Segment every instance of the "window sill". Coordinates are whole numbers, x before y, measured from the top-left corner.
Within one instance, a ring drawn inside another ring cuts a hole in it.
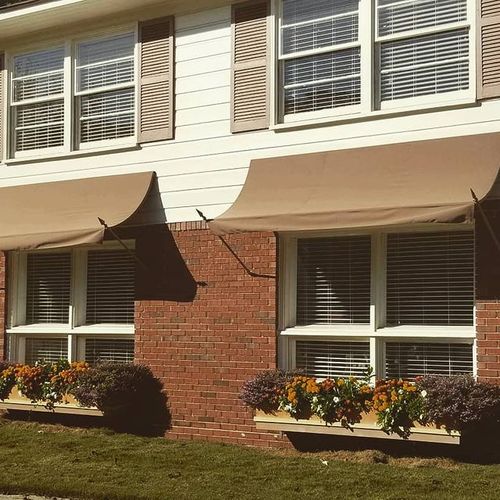
[[[134,335],[135,331],[134,325],[96,324],[98,325],[82,326],[71,329],[68,325],[26,325],[10,328],[5,331],[9,334],[26,335],[96,335]]]
[[[279,132],[318,127],[333,124],[343,124],[354,123],[362,121],[368,121],[391,117],[395,117],[407,115],[449,110],[467,107],[477,107],[480,105],[475,98],[466,98],[451,101],[437,105],[432,103],[426,105],[410,106],[373,111],[366,113],[353,112],[349,115],[342,114],[328,117],[314,118],[294,121],[286,123],[280,123],[272,125],[270,129],[278,133]]]
[[[41,156],[35,156],[7,159],[2,162],[6,165],[13,165],[34,163],[50,161],[54,160],[93,156],[98,155],[116,153],[143,149],[136,142],[132,143],[84,150],[81,150],[52,154]]]
[[[474,327],[452,326],[435,327],[433,326],[409,326],[389,327],[381,328],[375,331],[370,327],[363,325],[310,325],[312,326],[293,327],[283,330],[279,335],[287,337],[333,337],[355,338],[359,337],[364,338],[371,337],[385,339],[400,339],[404,338],[413,339],[417,338],[434,339],[438,341],[449,339],[464,339],[473,340],[476,335]]]

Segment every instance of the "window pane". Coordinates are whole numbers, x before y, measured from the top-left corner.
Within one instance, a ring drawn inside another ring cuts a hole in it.
[[[358,40],[358,1],[347,1],[338,6],[338,2],[330,2],[330,11],[334,12],[334,17],[323,18],[319,12],[312,11],[310,6],[308,11],[312,20],[304,24],[293,24],[287,27],[286,16],[284,19],[284,26],[282,29],[282,48],[283,54],[288,54],[327,47],[331,47],[341,44],[354,42]],[[288,16],[288,19],[293,20],[297,16]],[[301,18],[306,16],[298,16]]]
[[[91,364],[102,362],[133,363],[134,359],[134,340],[124,339],[85,339],[85,361]]]
[[[81,97],[80,140],[83,143],[102,141],[132,136],[135,130],[134,115],[134,89],[126,89],[118,91],[101,93]]]
[[[285,114],[289,114],[335,108],[343,106],[355,105],[360,103],[360,52],[358,47],[352,49],[314,56],[295,59],[284,62],[285,104]]]
[[[35,253],[27,255],[27,277],[26,320],[27,324],[46,323],[69,323],[70,290],[71,284],[71,253]]]
[[[124,83],[134,82],[134,50],[135,40],[133,34],[126,34],[104,40],[85,42],[78,45],[77,66],[77,75],[78,91],[82,91]]]
[[[450,233],[432,233],[392,234],[388,236],[387,249],[387,324],[391,326],[400,325],[473,325],[474,285],[474,238],[472,232],[452,232]]]
[[[380,37],[381,36],[424,28],[438,26],[467,20],[467,0],[415,0],[411,1],[405,0],[378,0],[378,6],[379,24],[378,28]]]
[[[370,346],[369,342],[316,341],[298,340],[296,343],[296,368],[304,370],[308,376],[321,378],[355,376],[361,376],[366,372],[369,367],[370,361]]]
[[[14,57],[13,82],[13,100],[17,102],[29,99],[42,98],[63,93],[64,47],[50,50],[35,52]]]
[[[14,80],[13,99],[16,102],[21,102],[30,99],[35,99],[46,98],[55,95],[59,95],[63,93],[63,73],[57,73],[55,74],[49,74],[21,80]]]
[[[15,125],[15,150],[22,151],[64,146],[64,100],[57,100],[40,103],[18,106],[14,109]]]
[[[454,375],[473,372],[473,350],[471,344],[448,343],[444,344],[438,343],[391,343],[386,343],[386,376],[389,378],[402,378],[411,380],[417,377],[432,374],[449,376]]]
[[[336,16],[346,16],[359,9],[359,0],[283,0],[283,25],[288,25],[300,23],[304,23],[315,20]]]
[[[68,339],[66,338],[52,339],[38,338],[27,338],[25,341],[25,363],[31,365],[38,361],[52,362],[56,362],[62,359],[68,359]]]
[[[371,258],[371,236],[356,236],[354,237],[345,237],[302,239],[298,241],[297,280],[297,324],[302,326],[313,324],[359,324],[370,323],[370,280]]]
[[[87,287],[87,307],[86,320],[87,324],[110,323],[118,323],[133,324],[134,320],[135,269],[135,260],[126,250],[97,250],[88,252]]]
[[[454,31],[383,43],[381,45],[381,101],[388,101],[419,96],[465,90],[469,88],[469,34],[467,29]]]

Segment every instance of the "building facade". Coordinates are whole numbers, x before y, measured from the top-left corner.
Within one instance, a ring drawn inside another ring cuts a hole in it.
[[[377,376],[413,378],[419,375],[469,373],[493,383],[500,383],[500,251],[494,242],[500,228],[495,181],[500,165],[500,0],[398,0],[142,1],[139,9],[133,0],[0,1],[1,128],[0,204],[2,208],[0,233],[4,358],[29,364],[41,359],[137,361],[149,365],[165,385],[173,417],[170,436],[269,445],[283,444],[283,438],[256,430],[250,413],[237,398],[243,382],[263,370],[278,367],[304,369],[313,376],[359,375],[371,365]],[[470,189],[481,199],[481,208],[475,208]]]

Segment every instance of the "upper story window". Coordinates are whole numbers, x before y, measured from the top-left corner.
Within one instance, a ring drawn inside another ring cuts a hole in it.
[[[473,2],[466,0],[376,0],[375,5],[369,0],[281,0],[279,45],[281,100],[281,117],[285,121],[343,114],[367,113],[382,109],[411,107],[456,101],[473,98],[473,76],[471,55],[474,47],[471,33]]]
[[[135,136],[135,33],[127,33],[72,43],[68,42],[59,46],[12,56],[11,68],[10,109],[12,129],[10,141],[11,157],[36,156],[42,154],[68,152],[75,149],[93,148],[126,142]]]

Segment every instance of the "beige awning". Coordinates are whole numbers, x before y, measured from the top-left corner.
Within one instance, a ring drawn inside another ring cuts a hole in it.
[[[102,218],[109,227],[120,225],[129,219],[139,208],[147,196],[155,176],[154,172],[141,173],[103,177],[0,188],[0,250],[52,248],[102,242],[105,230],[97,218]]]
[[[265,159],[252,161],[244,187],[234,204],[223,214],[210,223],[212,230],[218,235],[247,231],[288,231],[370,227],[412,223],[433,223],[470,222],[473,218],[473,202],[470,191],[471,187],[480,199],[486,196],[496,179],[500,165],[500,134],[497,133],[336,151]]]

